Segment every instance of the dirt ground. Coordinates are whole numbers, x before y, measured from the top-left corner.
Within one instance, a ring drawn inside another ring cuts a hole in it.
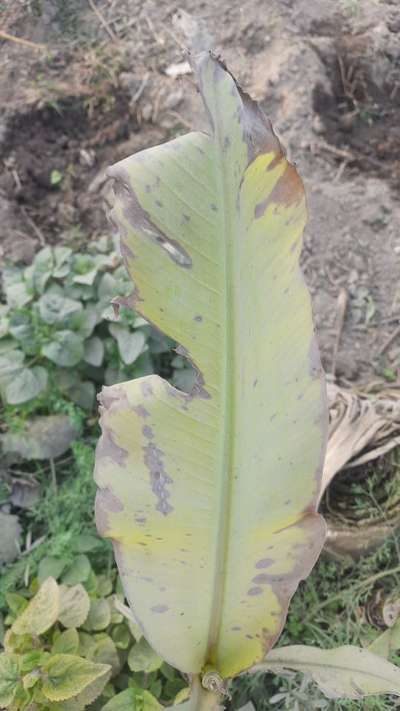
[[[0,257],[28,262],[41,244],[63,242],[80,245],[108,230],[101,205],[105,188],[104,168],[121,158],[199,125],[199,102],[191,75],[169,76],[171,65],[183,63],[182,41],[171,19],[179,7],[203,19],[216,38],[216,47],[249,93],[260,101],[305,181],[310,215],[303,252],[303,266],[313,298],[316,324],[324,365],[343,382],[364,383],[384,377],[400,383],[400,207],[399,196],[400,168],[400,6],[398,0],[257,0],[188,0],[177,5],[174,0],[33,0],[0,2],[0,31],[15,37],[0,42],[2,75],[0,87]],[[14,38],[30,41],[36,46],[23,45]]]

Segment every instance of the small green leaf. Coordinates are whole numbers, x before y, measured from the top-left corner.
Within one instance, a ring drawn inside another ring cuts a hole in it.
[[[60,184],[62,182],[63,178],[63,174],[59,171],[57,169],[53,169],[50,174],[50,183],[52,186],[56,186]]]
[[[86,555],[81,554],[77,556],[72,564],[68,568],[62,578],[62,584],[63,594],[67,600],[67,595],[71,595],[73,599],[81,597],[87,598],[87,593],[84,587],[81,583],[85,583],[93,573],[89,560]]]
[[[66,630],[59,635],[55,641],[51,650],[53,654],[77,654],[79,649],[79,638],[77,630],[75,628],[71,628]]]
[[[112,667],[112,677],[119,671],[121,665],[120,664],[119,656],[115,645],[112,639],[108,636],[104,636],[103,638],[97,640],[95,645],[91,651],[90,657],[93,662],[107,664]]]
[[[85,341],[84,346],[84,361],[96,367],[101,366],[104,358],[104,346],[102,340],[97,336],[93,336]]]
[[[40,665],[46,657],[46,653],[41,650],[35,650],[22,654],[19,658],[19,664],[20,672],[23,674],[29,673]]]
[[[181,704],[185,701],[189,699],[190,695],[190,687],[187,686],[183,688],[176,694],[174,701],[175,704]]]
[[[6,291],[6,296],[8,305],[12,308],[20,308],[28,304],[32,299],[32,294],[29,293],[26,283],[24,281],[20,281],[9,285]]]
[[[69,389],[68,394],[71,400],[76,404],[83,409],[88,411],[92,410],[94,405],[96,393],[96,389],[94,383],[90,381],[81,381],[78,385],[74,386]]]
[[[49,577],[41,586],[36,594],[22,613],[14,623],[11,629],[13,633],[19,635],[26,634],[39,635],[44,633],[54,624],[58,617],[60,605],[60,599],[59,588],[54,578]]]
[[[143,708],[142,706],[143,711],[157,711],[162,708],[161,706],[153,694],[146,690],[142,691],[143,704]]]
[[[71,255],[72,256],[73,252],[71,248],[63,246],[56,246],[54,249],[54,253],[55,263],[57,267],[60,267],[70,260]]]
[[[118,294],[118,283],[116,279],[110,274],[107,272],[102,275],[99,281],[97,289],[98,299],[105,302],[109,302],[112,298]]]
[[[128,628],[125,624],[120,623],[113,628],[111,635],[117,649],[126,650],[129,646],[132,640],[132,637]]]
[[[35,366],[32,368],[23,368],[16,373],[12,381],[5,387],[5,397],[7,402],[14,405],[21,404],[30,400],[36,397],[46,389],[48,377],[47,372],[42,366]]]
[[[48,661],[42,666],[46,676],[43,682],[42,690],[45,696],[51,701],[61,701],[69,699],[77,695],[95,680],[108,674],[110,670],[109,665],[96,664],[75,655],[63,654],[58,654],[50,657]]]
[[[63,585],[60,586],[60,610],[58,618],[61,624],[67,628],[76,628],[82,626],[86,620],[90,609],[90,600],[87,592],[81,583],[70,587]]]
[[[95,640],[94,635],[92,635],[80,630],[79,632],[80,650],[80,655],[91,660],[91,655],[96,643]]]
[[[87,533],[83,533],[78,536],[74,545],[74,550],[80,553],[84,553],[93,551],[101,545],[101,539],[97,536],[93,534]]]
[[[96,600],[92,600],[90,604],[90,610],[85,624],[85,628],[92,631],[98,631],[103,630],[108,627],[111,621],[111,612],[110,607],[106,599],[100,599]]]
[[[75,325],[75,331],[81,335],[83,339],[88,338],[92,334],[95,327],[100,319],[96,306],[88,305],[84,309],[79,315],[79,319]]]
[[[22,613],[25,608],[27,607],[28,603],[27,599],[21,595],[13,592],[9,592],[5,594],[6,602],[8,606],[12,613],[13,613],[17,616]]]
[[[11,353],[5,354],[0,356],[0,383],[3,385],[8,383],[22,367],[25,357],[24,353],[19,350],[15,350]]]
[[[400,618],[398,618],[393,626],[387,629],[381,634],[369,645],[368,650],[373,653],[383,657],[388,658],[391,652],[395,652],[400,649]]]
[[[97,576],[97,594],[102,597],[106,597],[112,593],[113,586],[112,581],[110,575],[101,574]]]
[[[34,331],[30,315],[25,313],[16,312],[11,315],[9,323],[9,332],[19,343],[24,350],[28,352],[32,347],[34,339]]]
[[[143,709],[143,705],[136,703],[136,695],[134,689],[130,688],[117,694],[101,708],[101,711],[135,711],[141,709]]]
[[[22,680],[23,688],[26,690],[33,688],[40,678],[40,672],[37,670],[34,671],[29,673],[24,676]]]
[[[67,563],[65,559],[52,556],[45,556],[40,562],[38,568],[38,578],[40,583],[41,583],[50,576],[57,580],[61,575],[65,568]]]
[[[362,649],[354,646],[346,646],[325,650],[309,646],[295,645],[274,649],[270,652],[263,663],[252,668],[252,672],[272,672],[276,674],[283,673],[287,670],[297,671],[310,675],[314,681],[329,698],[339,698],[360,699],[367,695],[388,693],[400,696],[400,669],[379,656],[372,653],[366,649]]]
[[[13,701],[18,683],[20,679],[17,656],[3,653],[0,656],[0,707],[8,707]]]
[[[119,324],[109,324],[109,331],[116,340],[118,345],[120,356],[124,363],[128,365],[132,364],[139,356],[143,351],[146,342],[146,338],[142,331],[137,331],[133,332]]]
[[[97,267],[83,274],[74,275],[73,282],[77,284],[88,285],[93,285],[95,280],[98,273],[98,269]]]
[[[128,658],[128,665],[132,672],[140,672],[142,671],[148,673],[158,670],[162,666],[163,661],[153,650],[143,636],[130,650]]]
[[[32,284],[34,291],[40,294],[43,293],[45,287],[48,281],[51,276],[54,264],[52,248],[46,247],[37,253],[33,262],[32,279]]]
[[[74,332],[67,330],[63,330],[54,334],[53,340],[42,347],[42,354],[57,365],[64,367],[71,367],[76,365],[84,358],[84,348],[82,339]]]

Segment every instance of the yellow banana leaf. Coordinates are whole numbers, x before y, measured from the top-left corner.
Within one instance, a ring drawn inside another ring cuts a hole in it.
[[[287,161],[267,119],[254,101],[244,94],[221,62],[206,51],[192,60],[210,123],[209,133],[194,132],[130,157],[111,168],[116,199],[110,218],[121,236],[121,250],[135,286],[135,310],[177,342],[198,371],[197,383],[190,395],[179,391],[155,375],[104,388],[101,398],[102,435],[96,454],[97,523],[100,534],[111,539],[127,598],[147,640],[161,657],[182,671],[195,674],[211,668],[227,679],[263,659],[281,632],[290,599],[300,581],[308,575],[321,550],[325,533],[324,522],[316,512],[325,442],[327,412],[324,386],[313,331],[310,299],[299,268],[302,232],[306,221],[305,193],[296,169]]]

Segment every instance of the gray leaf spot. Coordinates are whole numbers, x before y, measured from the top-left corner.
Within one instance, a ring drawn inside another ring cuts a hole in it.
[[[144,425],[142,429],[143,436],[148,439],[152,439],[154,437],[154,433],[152,429],[149,425]]]
[[[144,462],[150,473],[150,478],[151,488],[157,499],[156,510],[160,511],[163,515],[167,515],[173,511],[173,508],[169,502],[170,492],[166,486],[173,483],[172,479],[168,474],[165,469],[163,461],[164,453],[152,441],[143,448],[144,454]]]
[[[169,609],[167,605],[166,605],[159,604],[152,607],[151,606],[151,611],[155,613],[159,613],[161,614],[167,612]]]
[[[258,569],[264,569],[270,567],[274,562],[274,560],[270,558],[266,558],[258,560],[255,566]]]

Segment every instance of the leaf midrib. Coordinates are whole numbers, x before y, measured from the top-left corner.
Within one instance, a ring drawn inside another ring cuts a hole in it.
[[[235,357],[234,338],[235,334],[234,246],[232,216],[232,206],[229,199],[230,192],[224,165],[223,141],[220,131],[220,123],[216,120],[214,137],[216,176],[216,182],[218,186],[218,193],[221,197],[223,253],[224,285],[224,309],[225,323],[224,336],[222,344],[223,374],[221,391],[223,440],[221,462],[221,480],[219,498],[220,503],[217,527],[217,548],[215,562],[214,580],[205,664],[217,667],[219,642],[226,587],[226,566],[230,536],[230,531],[234,454],[235,396]],[[221,117],[217,93],[216,101],[217,105],[216,116]]]

